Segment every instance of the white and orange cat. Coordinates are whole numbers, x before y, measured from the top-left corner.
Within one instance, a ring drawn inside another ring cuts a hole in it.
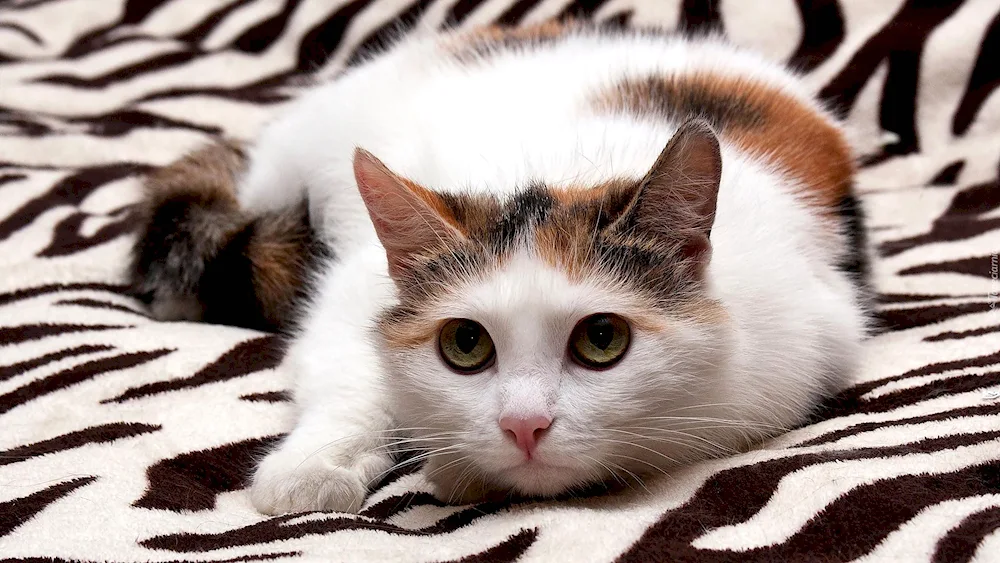
[[[705,457],[736,451],[805,420],[823,398],[843,385],[858,360],[866,327],[859,211],[852,195],[853,156],[839,126],[791,72],[717,40],[684,38],[651,31],[610,31],[584,25],[548,24],[525,29],[490,29],[407,40],[305,94],[267,128],[245,157],[241,149],[224,143],[195,153],[149,178],[146,230],[137,244],[131,275],[157,316],[287,330],[298,422],[279,446],[262,460],[253,479],[250,497],[260,511],[359,510],[370,487],[394,467],[394,453],[414,451],[442,500],[465,503],[499,495],[551,496],[610,479],[638,480]]]

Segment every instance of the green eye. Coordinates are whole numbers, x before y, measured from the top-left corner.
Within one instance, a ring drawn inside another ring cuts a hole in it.
[[[443,326],[439,335],[439,347],[440,353],[445,362],[453,369],[464,374],[478,373],[491,365],[495,357],[495,351],[493,342],[487,331],[477,322],[467,319],[452,319]]]
[[[600,313],[585,318],[578,323],[571,334],[569,345],[571,353],[575,360],[584,367],[599,369],[609,367],[619,361],[624,355],[628,348],[630,341],[630,329],[628,323],[622,318],[612,314]]]

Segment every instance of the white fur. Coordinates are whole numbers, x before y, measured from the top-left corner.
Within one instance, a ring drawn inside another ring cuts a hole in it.
[[[598,282],[576,284],[526,253],[507,263],[497,275],[466,287],[441,307],[441,318],[466,317],[480,322],[496,341],[497,365],[476,376],[460,376],[445,368],[432,346],[401,358],[384,354],[373,333],[374,316],[396,300],[383,252],[356,187],[351,161],[355,146],[368,149],[397,173],[435,190],[507,193],[534,180],[555,186],[594,184],[615,176],[643,176],[679,125],[596,114],[586,106],[587,95],[624,77],[702,69],[767,82],[819,109],[796,79],[778,67],[711,40],[698,42],[650,37],[582,35],[529,54],[499,54],[488,62],[459,64],[446,53],[451,36],[406,43],[302,97],[261,135],[239,197],[252,210],[274,209],[307,196],[314,222],[333,245],[338,259],[319,275],[318,292],[287,359],[299,374],[294,398],[302,416],[287,440],[264,460],[252,484],[256,508],[271,513],[317,509],[358,510],[369,485],[392,465],[385,446],[403,434],[426,437],[421,446],[449,447],[428,464],[443,499],[467,500],[498,486],[530,494],[553,494],[593,480],[652,473],[710,450],[717,454],[800,422],[821,396],[840,386],[853,366],[864,332],[864,318],[849,280],[833,267],[844,241],[821,227],[816,214],[791,195],[796,186],[769,166],[723,143],[723,170],[708,273],[713,294],[723,305],[731,320],[716,329],[665,319],[667,333],[633,330],[633,344],[622,362],[605,371],[590,371],[566,360],[566,342],[575,323],[591,313],[610,311],[627,318],[633,303]],[[496,425],[500,415],[542,413],[556,421],[539,443],[537,460],[546,465],[520,466],[520,452]]]

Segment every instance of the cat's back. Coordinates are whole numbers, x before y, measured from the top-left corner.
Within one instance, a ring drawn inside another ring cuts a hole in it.
[[[249,170],[239,179],[238,206],[249,216],[262,216],[308,202],[308,225],[345,265],[355,254],[380,257],[365,268],[384,269],[384,256],[369,213],[360,195],[353,159],[360,147],[398,176],[431,192],[490,193],[503,196],[533,189],[597,190],[615,183],[632,186],[645,177],[682,124],[694,118],[707,123],[717,141],[722,172],[712,230],[710,276],[717,295],[740,326],[787,317],[785,334],[807,334],[854,294],[847,279],[837,273],[842,264],[861,265],[860,238],[847,236],[855,225],[839,214],[851,200],[852,157],[840,128],[791,72],[713,38],[694,39],[650,31],[610,31],[586,26],[547,24],[530,28],[465,31],[405,41],[305,94],[263,132],[249,157]],[[835,294],[827,308],[821,298],[830,287]],[[790,307],[788,295],[804,296],[802,302]]]
[[[362,64],[303,98],[297,113],[306,125],[298,129],[315,138],[297,144],[311,148],[323,162],[347,164],[355,146],[366,148],[403,175],[437,191],[476,190],[508,191],[527,182],[570,185],[594,184],[614,175],[636,176],[644,173],[681,121],[697,116],[708,118],[726,139],[727,128],[752,126],[762,112],[749,97],[762,101],[777,94],[808,112],[821,113],[801,83],[781,67],[713,38],[691,39],[682,36],[644,31],[609,31],[586,25],[547,24],[523,29],[488,29],[410,40]]]
[[[280,205],[287,199],[272,186],[298,182],[306,187],[313,217],[322,231],[346,245],[374,240],[374,233],[355,186],[351,158],[358,146],[374,154],[397,173],[433,191],[508,194],[535,184],[581,190],[615,179],[642,178],[681,123],[695,117],[707,120],[719,135],[723,154],[723,181],[720,189],[716,243],[720,251],[758,234],[757,223],[803,225],[803,236],[811,230],[810,217],[830,219],[826,234],[837,230],[835,215],[850,192],[852,154],[837,123],[819,105],[797,77],[784,68],[715,38],[692,38],[655,31],[610,31],[587,25],[545,24],[514,29],[489,28],[408,40],[345,72],[341,77],[308,93],[262,137],[242,199],[249,209]],[[820,233],[805,244],[821,239],[836,247],[840,239]],[[790,197],[804,204],[802,212],[790,208]]]

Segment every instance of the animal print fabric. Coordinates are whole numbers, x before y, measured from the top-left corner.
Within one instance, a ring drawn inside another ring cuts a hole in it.
[[[1000,561],[1000,320],[997,273],[1000,244],[1000,2],[996,0],[722,0],[0,0],[0,558],[90,562],[307,560],[415,562],[420,561]],[[359,515],[313,513],[267,518],[252,510],[245,489],[254,460],[293,423],[278,337],[224,326],[154,322],[124,290],[123,272],[135,225],[131,211],[143,173],[221,135],[249,141],[262,123],[310,81],[334,76],[399,35],[492,23],[515,25],[567,17],[594,19],[612,27],[655,24],[671,29],[718,33],[803,69],[811,86],[847,119],[860,153],[859,185],[871,244],[880,334],[872,338],[855,385],[825,405],[814,421],[742,455],[703,463],[616,493],[561,501],[450,507],[435,501],[419,470],[406,468],[384,479]]]

